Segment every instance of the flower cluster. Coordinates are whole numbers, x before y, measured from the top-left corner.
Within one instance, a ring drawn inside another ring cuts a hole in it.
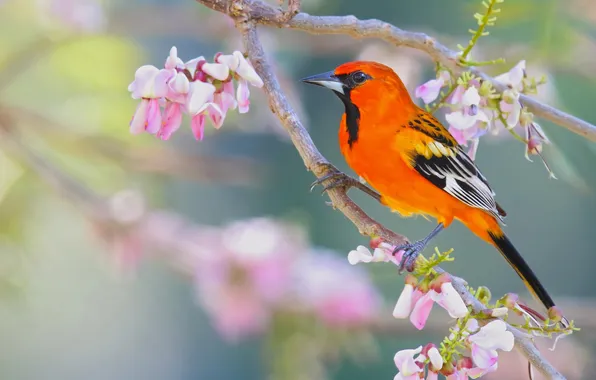
[[[454,78],[450,72],[445,70],[439,70],[437,77],[416,88],[415,96],[423,100],[424,104],[430,104],[436,101],[435,108],[443,107],[448,110],[445,117],[449,125],[449,131],[459,144],[466,145],[470,143],[469,155],[474,158],[480,137],[489,132],[497,134],[502,130],[507,130],[515,134],[515,130],[523,129],[524,137],[518,137],[526,142],[526,158],[530,154],[540,154],[542,150],[542,145],[551,143],[538,123],[534,121],[533,114],[528,111],[520,101],[520,94],[536,92],[536,87],[543,82],[537,82],[528,78],[525,70],[526,62],[521,61],[508,72],[500,75],[494,79],[506,87],[502,94],[497,93],[490,82],[478,78],[468,72],[464,72],[460,77]],[[436,99],[442,94],[441,100]]]
[[[434,303],[446,310],[450,317],[456,319],[456,326],[450,330],[451,334],[441,342],[440,349],[431,343],[424,347],[399,351],[395,356],[395,363],[399,371],[394,379],[424,379],[426,366],[426,379],[437,379],[439,374],[454,380],[480,377],[497,369],[498,350],[510,351],[513,347],[513,334],[508,330],[505,322],[494,318],[509,317],[509,311],[524,317],[526,322],[523,326],[509,322],[512,326],[527,331],[533,335],[550,337],[556,334],[560,337],[571,334],[574,329],[573,324],[563,318],[561,311],[555,307],[550,308],[546,318],[519,302],[519,298],[514,294],[508,294],[494,303],[490,303],[490,291],[483,287],[474,290],[468,287],[470,294],[486,307],[479,313],[468,307],[454,286],[452,277],[446,273],[438,274],[434,267],[439,264],[453,259],[449,257],[450,251],[442,253],[438,251],[427,259],[419,255],[413,274],[408,274],[405,279],[405,284],[393,311],[393,317],[402,319],[409,318],[414,327],[420,330],[424,328]],[[372,251],[362,245],[348,253],[349,264],[380,262],[390,262],[399,266],[403,252],[399,251],[393,254],[396,247],[374,238],[371,242]]]
[[[460,318],[468,315],[468,309],[461,297],[453,287],[449,274],[435,275],[431,273],[424,276],[421,282],[416,276],[410,274],[406,275],[405,285],[394,308],[393,316],[400,319],[409,318],[413,325],[419,330],[423,329],[430,314],[434,303],[445,309],[452,318]],[[398,266],[400,262],[402,251],[393,256],[393,247],[386,243],[374,243],[376,247],[372,253],[365,246],[360,246],[348,254],[348,261],[353,265],[361,262],[365,263],[374,262],[392,262]]]
[[[178,57],[176,47],[172,47],[163,69],[148,65],[140,67],[135,74],[135,79],[128,87],[133,99],[142,99],[130,123],[130,131],[135,134],[145,132],[155,134],[159,139],[167,140],[181,126],[183,113],[191,116],[191,128],[196,140],[203,140],[205,122],[208,115],[215,129],[221,127],[228,111],[237,108],[241,114],[249,111],[249,84],[262,88],[263,82],[241,52],[237,51],[230,55],[216,54],[213,62],[207,62],[204,57],[195,58],[185,63]],[[234,87],[234,80],[238,82],[237,88]]]
[[[506,330],[506,324],[500,320],[494,320],[481,327],[476,319],[469,318],[464,326],[454,328],[452,334],[441,346],[440,350],[432,343],[427,344],[424,348],[420,346],[416,349],[408,349],[397,352],[394,359],[398,372],[394,380],[412,380],[424,378],[424,368],[427,367],[426,380],[437,380],[439,373],[445,376],[447,380],[457,380],[471,378],[478,378],[497,369],[498,350],[511,351],[514,345],[514,338],[512,333]]]

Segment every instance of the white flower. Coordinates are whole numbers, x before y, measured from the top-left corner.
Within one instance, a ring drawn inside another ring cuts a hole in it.
[[[482,327],[479,331],[474,334],[469,336],[468,339],[472,346],[471,351],[474,364],[479,368],[483,370],[479,375],[496,370],[498,357],[497,349],[505,351],[511,351],[514,346],[514,337],[512,333],[506,329],[506,324],[501,320],[495,320]]]
[[[187,112],[192,116],[202,112],[208,107],[213,99],[214,94],[216,89],[212,84],[199,81],[195,81],[190,83],[190,87],[186,103]]]
[[[508,72],[495,77],[495,80],[515,90],[520,91],[523,89],[523,78],[525,77],[526,61],[522,60]]]
[[[202,71],[214,78],[222,81],[227,79],[229,75],[229,70],[228,66],[223,64],[217,63],[204,63],[201,68]]]
[[[414,302],[414,286],[410,284],[406,283],[400,295],[393,311],[393,316],[400,319],[407,318],[412,310]]]
[[[394,378],[394,380],[417,379],[419,378],[419,373],[423,372],[423,370],[417,363],[413,356],[418,354],[422,351],[422,347],[420,346],[416,349],[410,349],[402,350],[396,353],[394,357],[394,361],[399,372]]]
[[[442,357],[437,348],[433,346],[428,351],[428,356],[433,367],[437,370],[441,369],[443,367],[444,361]]]
[[[442,307],[447,311],[452,318],[460,318],[465,316],[468,314],[468,310],[463,300],[459,294],[454,288],[451,282],[445,282],[441,284],[441,291],[438,293],[434,291],[431,291],[431,298]]]
[[[348,256],[348,260],[350,264],[355,265],[359,263],[381,262],[385,261],[385,255],[382,249],[376,248],[372,254],[369,249],[364,246],[359,245],[356,249],[349,252]]]
[[[443,71],[439,73],[438,78],[429,81],[417,87],[415,91],[415,96],[422,99],[426,105],[434,101],[438,96],[442,87],[444,87],[446,82],[450,80],[450,75],[448,71]]]

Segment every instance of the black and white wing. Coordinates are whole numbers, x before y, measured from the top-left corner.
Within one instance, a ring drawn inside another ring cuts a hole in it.
[[[435,141],[417,148],[413,160],[413,167],[424,177],[436,186],[470,206],[485,210],[503,222],[506,212],[497,204],[494,198],[495,194],[482,174],[470,158],[459,146],[449,147]]]

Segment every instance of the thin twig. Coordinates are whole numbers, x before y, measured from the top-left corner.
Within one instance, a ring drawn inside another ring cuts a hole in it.
[[[282,11],[271,6],[259,0],[247,0],[240,2],[221,0],[196,0],[204,5],[216,11],[227,13],[234,18],[242,14],[249,19],[264,25],[294,29],[316,34],[342,34],[351,36],[355,38],[378,38],[398,46],[410,47],[427,53],[433,60],[458,73],[469,70],[474,74],[492,83],[496,89],[501,91],[506,87],[478,69],[461,66],[456,52],[424,33],[405,31],[390,24],[376,19],[360,20],[353,16],[312,16],[305,13],[299,13],[290,20],[286,22],[281,21]],[[563,127],[592,141],[596,141],[596,126],[588,122],[568,114],[525,95],[520,95],[520,101],[535,115]]]
[[[318,150],[282,91],[278,81],[266,59],[262,46],[258,41],[254,27],[250,27],[248,21],[240,21],[238,25],[243,31],[244,42],[249,54],[252,63],[264,82],[264,89],[268,96],[270,108],[274,112],[288,132],[306,167],[320,178],[330,173],[330,164]],[[329,189],[328,193],[334,207],[340,210],[359,229],[360,233],[369,236],[377,236],[385,240],[400,244],[406,243],[407,239],[403,236],[395,233],[384,227],[370,217],[348,197],[345,190],[341,188]]]

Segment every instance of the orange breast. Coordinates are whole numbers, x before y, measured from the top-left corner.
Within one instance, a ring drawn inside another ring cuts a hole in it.
[[[339,133],[339,139],[341,150],[349,166],[371,186],[383,196],[382,200],[388,207],[404,216],[424,215],[433,217],[447,226],[451,223],[454,217],[462,213],[463,204],[441,189],[435,186],[422,176],[406,162],[404,153],[400,146],[414,146],[403,140],[409,137],[404,134],[400,135],[397,128],[388,128],[384,126],[372,126],[368,124],[366,129],[361,128],[359,132],[359,138],[351,147],[347,144],[348,134],[345,127],[341,127]],[[342,119],[342,126],[345,125]]]

